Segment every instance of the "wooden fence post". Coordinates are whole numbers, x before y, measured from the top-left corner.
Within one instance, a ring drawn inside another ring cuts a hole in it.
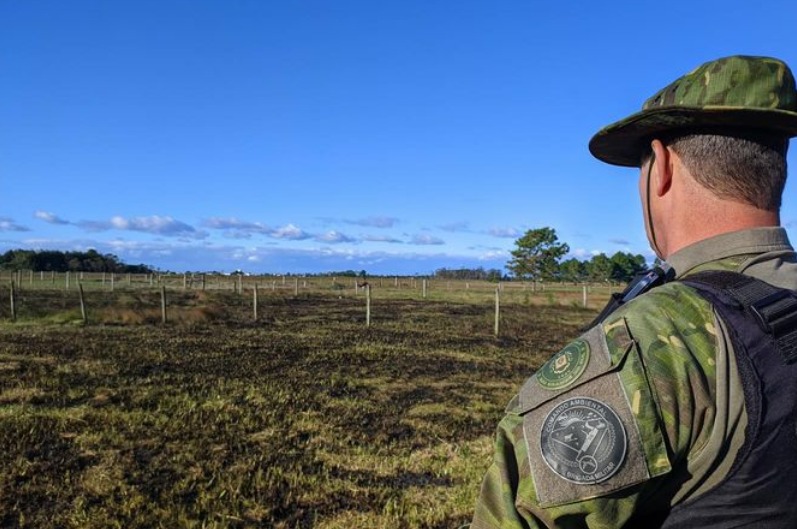
[[[583,301],[582,305],[586,308],[587,306],[588,301],[587,294],[587,287],[586,285],[582,287]]]
[[[88,324],[87,314],[84,297],[83,287],[81,282],[78,282],[78,286],[80,306],[82,319],[84,325]]]
[[[65,289],[67,290],[69,289],[70,277],[70,271],[67,271],[65,274]]]
[[[161,290],[161,305],[162,321],[163,325],[167,323],[166,298],[166,287],[162,285]]]
[[[112,272],[110,278],[110,288],[111,292],[114,292],[115,288],[115,273]]]
[[[425,299],[427,296],[427,281],[428,280],[424,279],[422,281],[422,297]]]
[[[369,284],[366,284],[365,288],[366,292],[366,327],[370,327],[371,321],[371,288]]]
[[[11,318],[12,322],[16,322],[16,308],[15,291],[15,287],[13,279],[10,284],[10,296],[11,314]]]
[[[253,290],[253,318],[256,323],[258,320],[258,287],[256,283]]]
[[[298,296],[299,292],[299,281],[298,277],[296,278],[295,279],[295,286],[294,290],[295,296],[299,297]]]
[[[494,331],[494,335],[498,338],[499,332],[500,310],[500,289],[496,287],[495,292],[495,314]]]

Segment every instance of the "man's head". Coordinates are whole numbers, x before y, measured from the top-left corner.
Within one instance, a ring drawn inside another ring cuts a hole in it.
[[[710,236],[713,230],[718,233],[776,222],[786,175],[786,154],[789,138],[797,134],[797,92],[793,75],[784,63],[775,59],[760,57],[733,56],[706,63],[667,86],[645,102],[642,111],[601,129],[591,140],[589,146],[593,155],[610,164],[641,167],[640,190],[645,210],[648,235],[654,249],[663,258],[683,245],[673,242]],[[702,214],[710,218],[703,234],[694,219]],[[656,237],[664,231],[664,243]]]

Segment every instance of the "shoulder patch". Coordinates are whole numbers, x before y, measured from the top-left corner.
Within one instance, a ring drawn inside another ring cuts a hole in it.
[[[622,321],[609,330],[598,325],[554,355],[540,370],[525,383],[518,396],[516,412],[521,415],[528,462],[536,492],[537,502],[541,507],[551,507],[603,496],[645,481],[670,470],[666,449],[653,405],[653,399],[636,345]]]
[[[550,469],[567,481],[578,484],[596,484],[607,480],[617,473],[626,457],[627,441],[626,431],[616,412],[608,405],[595,399],[574,397],[564,401],[548,413],[544,420],[540,436],[540,446],[543,459]]]
[[[589,342],[580,339],[572,342],[552,357],[536,374],[539,385],[550,390],[556,390],[564,388],[575,382],[583,373],[589,360],[590,351]]]

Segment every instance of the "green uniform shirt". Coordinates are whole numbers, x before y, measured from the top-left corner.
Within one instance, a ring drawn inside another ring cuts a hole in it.
[[[678,281],[657,288],[621,307],[600,325],[593,328],[558,352],[529,379],[509,404],[497,432],[493,462],[485,475],[471,528],[619,528],[631,520],[642,523],[647,515],[696,497],[713,487],[727,474],[742,443],[747,422],[742,387],[727,330],[707,301]],[[797,290],[797,259],[783,228],[760,228],[720,235],[682,249],[668,259],[679,277],[709,269],[734,270],[762,279],[774,285]]]

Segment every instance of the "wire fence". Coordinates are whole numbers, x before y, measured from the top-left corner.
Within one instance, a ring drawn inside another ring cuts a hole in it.
[[[259,321],[263,319],[265,307],[287,303],[290,299],[313,299],[362,307],[365,325],[370,327],[372,318],[372,298],[381,301],[418,300],[495,306],[494,333],[499,334],[501,304],[560,305],[598,309],[622,286],[614,284],[562,283],[547,283],[512,281],[494,282],[479,280],[449,279],[406,276],[359,277],[339,276],[180,274],[118,274],[98,272],[65,272],[16,271],[0,273],[0,292],[5,291],[8,303],[0,303],[0,320],[89,323],[152,324],[198,320]]]

